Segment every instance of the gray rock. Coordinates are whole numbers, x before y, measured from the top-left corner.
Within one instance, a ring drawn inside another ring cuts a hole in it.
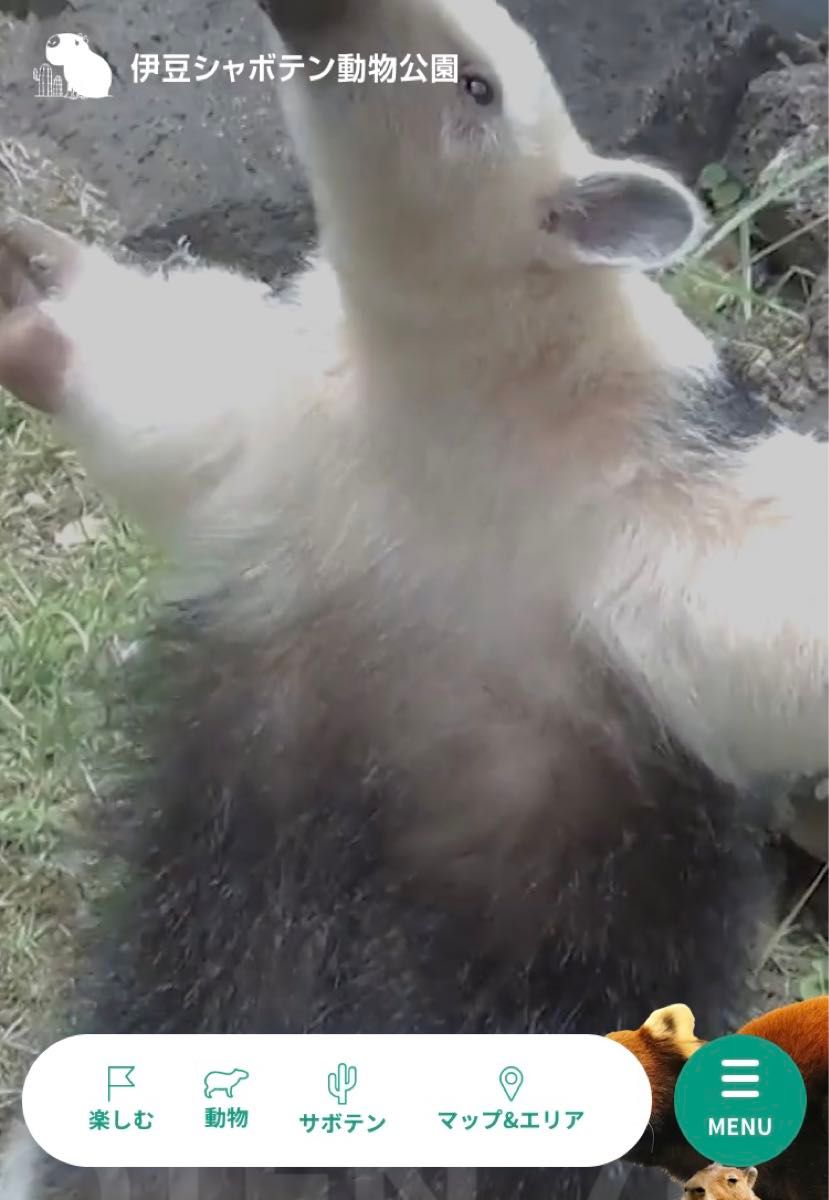
[[[824,0],[754,0],[759,14],[782,32],[790,34],[797,34],[816,39],[823,34],[827,26],[827,10]]]
[[[252,0],[234,0],[195,6],[183,0],[125,8],[115,0],[92,3],[79,1],[73,14],[43,21],[32,19],[15,31],[6,58],[18,68],[4,77],[11,79],[0,110],[0,131],[36,141],[43,136],[61,145],[61,153],[107,192],[126,229],[128,244],[146,243],[146,251],[166,254],[179,236],[188,235],[198,251],[217,260],[242,265],[267,277],[291,265],[312,231],[306,191],[282,126],[273,83],[260,84],[246,78],[234,83],[219,74],[206,83],[133,83],[130,65],[136,52],[202,54],[209,60],[244,62],[266,51],[260,15]],[[105,101],[37,99],[33,91],[30,67],[43,59],[43,42],[53,32],[68,28],[87,33],[95,47],[106,54],[116,73],[112,97]]]
[[[812,288],[807,308],[807,318],[809,327],[804,354],[804,375],[811,392],[811,397],[798,420],[797,427],[805,431],[815,432],[825,440],[829,434],[829,275],[825,269]]]
[[[767,406],[784,422],[794,428],[826,440],[829,425],[827,352],[829,348],[827,332],[827,278],[825,273],[813,286],[805,307],[796,307],[793,301],[786,310],[759,307],[748,323],[736,318],[727,325],[721,351],[725,360],[750,386],[758,402]]]
[[[825,62],[795,66],[766,73],[751,83],[739,110],[736,128],[727,153],[727,161],[732,171],[758,194],[824,155],[829,147],[829,113],[827,109],[827,70]],[[764,242],[771,244],[818,220],[817,225],[788,243],[776,256],[783,265],[797,265],[812,269],[827,257],[826,172],[821,170],[777,202],[769,204],[757,214],[755,225]]]
[[[58,14],[70,7],[70,0],[1,0],[0,5],[0,12],[6,13],[19,19],[24,19],[31,14],[40,17],[50,17]]]
[[[305,188],[283,131],[272,85],[216,78],[201,84],[132,83],[130,67],[135,52],[188,52],[212,59],[244,61],[266,50],[255,0],[146,0],[126,6],[122,0],[75,0],[58,16],[51,15],[60,3],[21,3],[6,6],[38,12],[16,28],[6,50],[0,113],[0,134],[49,139],[111,197],[127,230],[130,244],[146,252],[166,253],[179,235],[188,235],[196,251],[258,272],[267,278],[290,267],[312,234]],[[690,176],[724,149],[734,111],[749,78],[773,65],[780,44],[748,0],[582,0],[507,0],[509,8],[535,33],[585,132],[602,148],[625,148],[661,157]],[[35,98],[31,70],[42,61],[45,38],[66,28],[86,34],[117,71],[113,97],[105,102]]]
[[[816,387],[826,388],[829,381],[829,319],[829,274],[825,268],[822,274],[815,283],[812,289],[807,310],[810,324],[809,345],[810,356],[813,361],[810,365],[810,376]]]

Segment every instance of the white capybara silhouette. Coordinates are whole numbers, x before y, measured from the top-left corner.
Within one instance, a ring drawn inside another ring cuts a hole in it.
[[[46,43],[45,54],[47,61],[62,68],[70,95],[86,98],[100,98],[109,96],[112,80],[112,69],[106,60],[91,49],[85,35],[69,33],[52,35]]]
[[[217,1092],[224,1092],[229,1099],[233,1099],[233,1091],[240,1083],[249,1078],[249,1072],[237,1068],[230,1072],[213,1071],[206,1076],[204,1082],[204,1096],[209,1099]]]

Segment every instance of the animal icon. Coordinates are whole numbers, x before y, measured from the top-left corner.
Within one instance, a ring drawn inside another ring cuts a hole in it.
[[[229,1099],[233,1098],[234,1089],[241,1083],[249,1078],[249,1072],[242,1069],[237,1068],[229,1072],[211,1071],[204,1077],[204,1096],[209,1100],[217,1093],[224,1093]]]
[[[54,35],[47,40],[45,53],[48,63],[62,68],[66,81],[69,96],[73,98],[101,98],[109,96],[113,74],[110,65],[103,57],[92,50],[85,35],[64,33]]]

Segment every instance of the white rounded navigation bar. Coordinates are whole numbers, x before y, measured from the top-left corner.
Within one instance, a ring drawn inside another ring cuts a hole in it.
[[[497,1035],[361,1035],[159,1036],[78,1036],[53,1044],[32,1065],[23,1089],[23,1115],[34,1138],[52,1157],[78,1166],[239,1167],[596,1166],[618,1159],[638,1141],[650,1118],[651,1094],[647,1076],[633,1055],[616,1043],[597,1036]]]

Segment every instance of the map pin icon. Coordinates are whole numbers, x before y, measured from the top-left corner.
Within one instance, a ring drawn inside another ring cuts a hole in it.
[[[502,1087],[509,1101],[513,1103],[524,1082],[524,1076],[519,1068],[512,1066],[504,1068],[500,1074],[499,1079]]]

